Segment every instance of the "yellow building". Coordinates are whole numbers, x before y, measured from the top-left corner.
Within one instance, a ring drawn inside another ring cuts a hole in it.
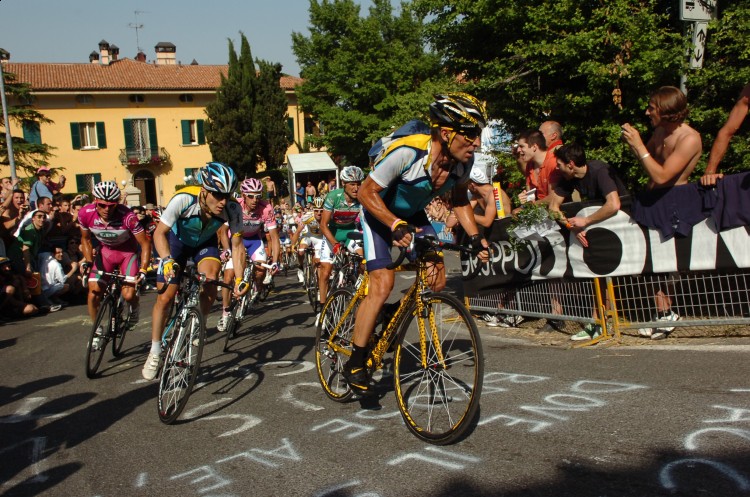
[[[204,134],[205,106],[214,99],[223,74],[227,74],[227,65],[183,65],[177,62],[175,45],[163,42],[156,45],[156,57],[153,63],[146,62],[146,56],[141,51],[134,59],[118,58],[119,48],[102,40],[97,51],[89,55],[90,63],[17,63],[3,60],[3,70],[15,74],[18,81],[30,85],[32,97],[29,103],[46,117],[52,120],[52,124],[11,126],[12,135],[55,147],[50,163],[52,168],[61,168],[68,181],[62,193],[90,191],[95,183],[102,180],[113,180],[124,186],[133,185],[140,190],[140,204],[166,205],[176,189],[194,170],[212,159]],[[304,118],[297,104],[295,87],[303,81],[298,77],[282,76],[280,83],[288,98],[288,120],[291,142],[304,143],[304,134],[312,132],[312,120]],[[8,167],[1,167],[0,176],[10,176]],[[298,153],[293,143],[287,153]],[[9,106],[19,103],[9,100]]]

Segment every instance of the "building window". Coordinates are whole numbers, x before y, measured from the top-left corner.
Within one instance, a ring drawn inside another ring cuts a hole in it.
[[[190,185],[196,185],[201,183],[196,175],[200,168],[185,168],[184,170],[185,174],[184,178],[185,184]]]
[[[182,145],[200,145],[205,144],[204,120],[181,120],[182,138]]]
[[[81,95],[77,95],[76,98],[77,103],[83,105],[92,105],[93,103],[93,95],[83,94]]]
[[[293,142],[295,142],[294,121],[293,117],[288,117],[287,120],[287,137],[288,141]]]
[[[154,162],[160,162],[160,158],[157,137],[155,119],[151,118],[141,118],[139,119],[124,119],[123,124],[126,148],[125,153],[129,164],[146,164]]]
[[[72,146],[74,150],[81,150],[102,149],[106,149],[106,136],[104,122],[94,122],[78,123],[74,122],[70,124],[71,130],[71,134]]]
[[[22,124],[23,133],[23,137],[26,142],[32,144],[41,144],[40,124],[37,122],[28,120],[24,120]]]
[[[94,173],[92,174],[76,174],[76,179],[77,193],[87,192],[91,192],[93,189],[95,184],[99,183],[101,180],[101,173]]]
[[[131,94],[129,97],[129,101],[132,103],[141,103],[145,102],[145,98],[143,94]]]
[[[193,102],[193,95],[191,94],[181,94],[179,97],[179,101],[184,103],[188,103]]]

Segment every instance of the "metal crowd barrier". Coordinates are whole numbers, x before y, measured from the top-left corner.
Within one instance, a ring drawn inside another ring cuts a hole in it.
[[[731,272],[719,272],[715,271],[624,276],[590,279],[533,281],[517,287],[499,288],[497,292],[468,298],[468,307],[475,312],[561,320],[582,323],[600,324],[603,331],[600,337],[576,345],[589,345],[612,338],[619,339],[622,331],[663,326],[663,322],[658,322],[656,296],[660,292],[671,299],[671,308],[681,319],[668,323],[670,327],[750,325],[750,269]]]

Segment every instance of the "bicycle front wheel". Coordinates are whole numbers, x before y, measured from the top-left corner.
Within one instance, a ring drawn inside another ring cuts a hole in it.
[[[184,319],[180,323],[175,335],[168,347],[161,374],[158,397],[158,413],[161,421],[167,424],[173,423],[180,415],[187,403],[199,371],[201,357],[205,339],[205,330],[201,313],[197,308],[191,308],[186,311]]]
[[[225,341],[223,351],[226,352],[229,348],[229,344],[231,339],[235,337],[238,326],[239,325],[237,317],[238,311],[242,306],[242,302],[235,302],[233,310],[226,316],[225,331]]]
[[[477,416],[483,380],[483,352],[476,324],[465,306],[456,298],[449,294],[435,293],[425,297],[425,311],[422,316],[417,315],[416,304],[409,310],[399,334],[395,357],[394,376],[395,390],[399,407],[408,429],[417,437],[427,442],[440,445],[451,443],[462,437]],[[420,345],[420,325],[424,326],[426,349],[423,357]]]
[[[342,376],[344,366],[351,354],[352,346],[352,338],[357,306],[348,314],[344,316],[345,311],[353,296],[352,290],[345,288],[333,291],[323,306],[316,334],[316,363],[319,380],[327,396],[336,402],[344,402],[350,399],[353,393],[349,386]],[[335,336],[331,340],[331,335],[339,322],[340,326]]]
[[[114,317],[114,303],[111,297],[108,296],[102,300],[91,330],[87,344],[86,357],[86,375],[89,379],[95,377],[102,360],[106,347],[114,332],[111,328]]]

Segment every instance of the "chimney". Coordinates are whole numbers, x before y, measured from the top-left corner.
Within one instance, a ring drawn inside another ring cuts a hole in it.
[[[113,44],[110,47],[111,61],[113,62],[118,60],[119,53],[119,49],[120,48]]]
[[[176,47],[174,44],[167,42],[160,42],[155,46],[156,56],[156,65],[172,65],[176,64]]]
[[[136,55],[134,60],[145,63],[147,59],[145,53],[141,51],[139,51]]]
[[[90,63],[94,64],[98,64],[99,62],[99,55],[96,51],[92,51],[89,56],[89,59]]]
[[[99,41],[100,56],[100,60],[102,65],[109,65],[110,61],[109,49],[110,47],[109,43],[105,40]]]

